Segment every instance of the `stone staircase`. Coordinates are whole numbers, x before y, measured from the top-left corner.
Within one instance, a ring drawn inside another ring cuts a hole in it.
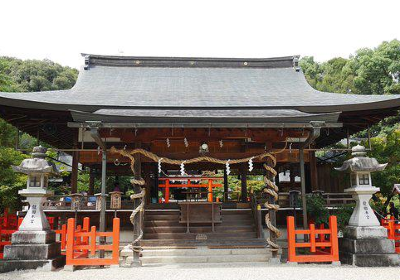
[[[195,224],[190,226],[190,233],[187,233],[186,224],[179,223],[179,209],[149,209],[145,211],[144,228],[144,237],[141,243],[143,250],[141,256],[142,265],[182,264],[193,263],[219,263],[250,262],[265,263],[270,259],[271,255],[264,238],[257,238],[255,225],[251,209],[222,209],[222,224],[215,224],[215,231],[213,232],[210,224]],[[132,256],[122,256],[128,264],[131,260]]]
[[[186,223],[179,223],[179,209],[154,210],[150,209],[145,211],[144,228],[144,236],[141,244],[143,247],[154,246],[158,247],[163,246],[177,246],[194,245],[198,246],[217,245],[226,245],[237,246],[242,245],[265,246],[265,240],[256,238],[256,231],[252,214],[251,209],[222,209],[222,224],[215,224],[215,231],[213,232],[210,224],[194,224],[190,225],[190,233],[187,233]]]
[[[241,263],[248,262],[257,263],[261,262],[265,263],[271,258],[271,254],[267,248],[251,248],[229,249],[212,249],[202,246],[192,249],[179,249],[145,248],[142,253],[141,261],[143,266],[166,264],[180,264],[203,263],[235,263],[239,262]]]

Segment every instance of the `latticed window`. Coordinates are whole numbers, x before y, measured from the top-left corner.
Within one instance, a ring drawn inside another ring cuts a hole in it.
[[[29,187],[40,187],[40,176],[36,176],[34,175],[30,177]]]
[[[369,175],[367,174],[360,174],[359,177],[359,185],[369,185]]]

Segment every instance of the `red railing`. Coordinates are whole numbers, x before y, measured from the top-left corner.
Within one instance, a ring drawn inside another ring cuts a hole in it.
[[[336,216],[330,216],[329,221],[329,229],[315,229],[315,224],[310,224],[309,229],[295,230],[295,221],[293,216],[287,216],[287,223],[288,245],[288,262],[339,262],[338,238],[337,235],[337,220]],[[308,242],[300,242],[296,241],[296,235],[308,235]],[[301,254],[298,252],[301,247],[305,251]]]
[[[400,231],[400,226],[394,218],[393,216],[388,219],[381,219],[381,225],[387,229],[388,231],[388,239],[393,240],[394,240],[395,244],[395,251],[398,253],[400,253],[400,234],[399,229]]]
[[[216,183],[213,181],[220,181],[224,178],[208,177],[178,177],[176,178],[159,178],[159,181],[163,181],[165,183],[157,185],[160,188],[164,188],[164,195],[165,203],[169,203],[170,192],[170,188],[207,188],[207,200],[212,203],[213,199],[213,188],[220,187],[224,186],[220,183]],[[197,184],[193,181],[207,181],[207,184],[201,183]],[[173,183],[170,181],[175,181]],[[176,184],[175,182],[180,182]]]
[[[120,227],[120,218],[113,218],[113,232],[97,232],[95,226],[91,227],[90,231],[86,231],[86,229],[75,227],[75,218],[69,218],[67,226],[67,234],[66,257],[66,265],[71,266],[110,265],[119,265],[119,249]],[[111,258],[93,258],[100,250],[111,251]],[[97,244],[97,239],[107,238],[108,237],[112,238],[112,244]],[[92,257],[89,259],[89,252]]]

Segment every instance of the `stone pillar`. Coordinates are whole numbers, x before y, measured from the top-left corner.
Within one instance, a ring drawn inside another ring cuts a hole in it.
[[[351,194],[356,202],[355,208],[350,219],[349,224],[345,229],[343,238],[339,241],[340,255],[340,259],[342,263],[358,266],[366,267],[375,266],[400,266],[400,259],[399,255],[395,253],[395,248],[394,241],[387,238],[387,230],[381,226],[378,220],[370,206],[369,202],[373,194],[380,190],[372,185],[370,172],[383,171],[387,164],[379,164],[375,158],[370,158],[366,156],[365,148],[361,146],[356,146],[352,148],[352,154],[354,157],[344,162],[341,168],[335,168],[340,171],[346,171],[350,173],[351,183],[351,187],[344,191]]]
[[[47,190],[49,176],[57,173],[57,170],[53,163],[46,160],[46,149],[40,146],[33,149],[32,158],[23,160],[20,166],[13,166],[14,171],[26,174],[28,177],[27,184],[27,188],[19,191],[20,195],[26,197],[30,207],[17,232],[12,234],[11,245],[4,246],[4,259],[0,264],[0,272],[5,272],[14,270],[31,269],[35,269],[41,267],[45,270],[53,270],[65,264],[65,256],[61,256],[61,244],[55,241],[55,232],[51,230],[49,224],[43,211],[43,204],[48,196],[52,196],[54,192]]]

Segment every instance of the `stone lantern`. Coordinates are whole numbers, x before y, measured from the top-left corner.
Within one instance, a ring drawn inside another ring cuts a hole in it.
[[[395,252],[394,241],[387,239],[387,230],[380,225],[379,221],[370,206],[369,202],[373,194],[381,189],[372,185],[371,177],[371,173],[384,170],[387,164],[379,164],[375,158],[371,158],[366,155],[365,147],[358,145],[352,148],[352,154],[353,158],[346,160],[340,168],[335,168],[336,170],[350,173],[351,187],[344,190],[345,192],[350,193],[357,203],[349,220],[349,224],[344,231],[344,237],[340,241],[340,260],[342,263],[360,266],[398,266],[400,263],[400,258]]]
[[[348,193],[351,193],[356,202],[355,208],[349,222],[349,226],[359,227],[376,226],[380,226],[379,220],[378,220],[370,206],[369,202],[373,194],[379,191],[380,189],[372,185],[371,176],[371,172],[381,171],[384,170],[387,164],[379,164],[377,160],[366,156],[365,147],[358,145],[352,148],[352,152],[353,158],[346,160],[340,168],[334,168],[339,171],[346,171],[350,173],[351,188],[343,190]]]
[[[48,270],[52,270],[63,265],[65,260],[61,254],[61,250],[60,243],[55,242],[55,232],[50,229],[50,226],[43,211],[43,204],[49,196],[53,195],[53,192],[47,189],[49,176],[57,174],[57,170],[53,163],[46,160],[46,148],[40,146],[33,149],[32,158],[23,160],[19,166],[12,166],[15,172],[23,173],[28,176],[26,189],[20,190],[19,194],[27,198],[29,205],[29,209],[24,218],[17,232],[12,233],[11,244],[4,247],[4,260],[0,264],[0,271],[4,272],[17,269],[31,269],[41,267]]]
[[[12,167],[15,172],[23,173],[28,176],[26,189],[20,190],[19,195],[26,197],[30,207],[22,223],[19,228],[19,231],[46,231],[51,229],[42,208],[43,203],[45,202],[47,197],[54,195],[53,191],[47,190],[49,176],[59,174],[53,163],[46,160],[46,148],[40,146],[33,149],[32,158],[23,160],[20,166],[14,166]]]

